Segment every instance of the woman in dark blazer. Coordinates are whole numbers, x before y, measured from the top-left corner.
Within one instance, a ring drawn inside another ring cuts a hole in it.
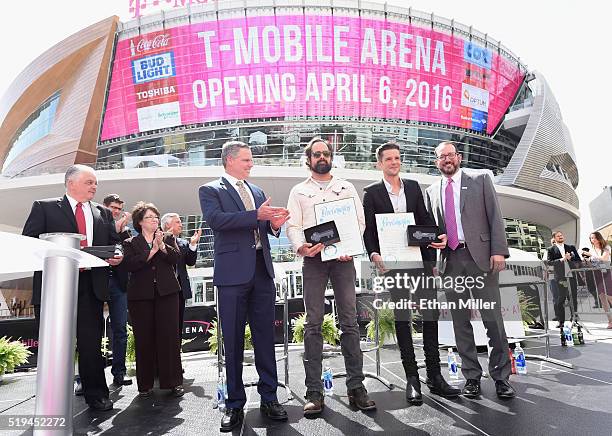
[[[181,362],[180,357],[180,343],[178,339],[178,314],[180,286],[174,271],[179,255],[179,250],[172,235],[165,236],[159,227],[159,211],[152,203],[138,202],[132,213],[132,220],[139,235],[123,241],[124,253],[123,265],[131,273],[127,288],[128,307],[135,337],[137,381],[140,396],[145,397],[151,395],[156,368],[159,376],[160,389],[171,389],[174,396],[180,396],[184,394]]]

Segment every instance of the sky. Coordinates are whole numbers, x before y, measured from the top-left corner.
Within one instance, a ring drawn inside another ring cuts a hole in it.
[[[612,3],[595,1],[544,0],[536,1],[517,0],[502,2],[487,0],[418,0],[410,1],[394,0],[389,3],[417,9],[469,25],[503,43],[531,70],[537,70],[545,76],[560,106],[563,119],[569,129],[575,148],[580,179],[577,192],[580,200],[581,222],[581,246],[586,246],[592,223],[588,205],[602,191],[603,187],[612,185],[611,151],[606,132],[610,124],[612,88],[609,84],[612,61],[608,58],[610,38],[609,26],[612,13]],[[129,8],[132,0],[36,0],[29,2],[3,2],[2,12],[5,19],[3,23],[3,72],[0,76],[0,95],[4,93],[16,76],[32,61],[54,44],[89,25],[116,14],[124,21],[131,19]]]

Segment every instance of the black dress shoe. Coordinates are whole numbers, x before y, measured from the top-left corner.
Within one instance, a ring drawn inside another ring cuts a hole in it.
[[[481,389],[480,380],[472,379],[467,379],[462,391],[462,395],[469,398],[474,398],[478,397],[481,393]]]
[[[512,386],[511,386],[507,380],[495,380],[496,389],[496,393],[499,398],[507,399],[516,397],[516,392]]]
[[[117,386],[125,386],[132,385],[133,381],[130,379],[123,376],[119,376],[121,377],[115,377],[113,380],[113,384]]]
[[[179,385],[171,389],[171,395],[178,398],[178,397],[182,397],[185,393],[184,388],[182,385]]]
[[[110,399],[106,398],[99,398],[88,402],[89,408],[99,411],[107,411],[112,409],[113,407],[113,403]]]
[[[82,384],[79,379],[79,381],[76,381],[74,387],[74,394],[77,396],[83,396],[84,394],[84,392]]]
[[[270,419],[280,421],[287,421],[288,417],[287,413],[283,407],[279,404],[280,403],[276,400],[268,402],[262,402],[260,406],[260,410],[263,415]]]
[[[406,398],[407,402],[413,405],[421,405],[423,402],[421,391],[421,386],[420,381],[418,376],[407,376],[406,394]]]
[[[354,406],[363,411],[368,411],[375,410],[376,406],[374,401],[369,399],[367,392],[364,386],[359,388],[351,389],[348,392],[349,403]]]
[[[450,386],[442,376],[441,374],[436,374],[426,380],[427,385],[431,393],[433,394],[442,396],[446,398],[454,398],[458,397],[461,392],[461,390],[457,388]]]
[[[228,408],[225,412],[224,416],[222,417],[220,429],[221,432],[231,432],[235,428],[240,425],[243,419],[244,415],[243,409],[233,408]]]

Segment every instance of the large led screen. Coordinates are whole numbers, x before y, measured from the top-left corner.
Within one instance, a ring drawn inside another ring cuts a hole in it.
[[[219,20],[181,26],[118,41],[101,138],[105,140],[162,128],[215,121],[275,117],[316,116],[342,116],[422,121],[449,125],[490,134],[497,126],[519,88],[524,75],[516,64],[492,50],[462,38],[403,23],[354,17],[302,15],[285,15]]]

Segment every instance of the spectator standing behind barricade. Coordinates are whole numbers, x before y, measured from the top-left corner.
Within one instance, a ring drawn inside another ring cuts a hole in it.
[[[346,384],[350,403],[362,410],[372,410],[376,408],[374,401],[370,400],[363,384],[363,357],[360,347],[360,339],[356,312],[355,267],[351,256],[342,256],[337,259],[323,262],[321,258],[322,243],[314,245],[305,242],[303,230],[316,225],[315,205],[325,202],[349,198],[354,198],[361,234],[365,228],[365,219],[362,205],[358,194],[352,184],[331,174],[333,154],[331,144],[316,136],[305,147],[306,162],[311,174],[305,181],[293,187],[289,195],[288,206],[290,217],[287,226],[287,235],[297,255],[303,257],[303,296],[306,313],[306,320],[304,332],[304,354],[303,361],[305,369],[306,399],[308,400],[304,406],[304,415],[318,415],[324,407],[323,386],[321,382],[323,341],[321,328],[324,316],[325,292],[328,281],[332,283],[341,334],[340,341],[347,374]]]
[[[176,239],[176,243],[179,249],[179,257],[176,266],[176,273],[181,289],[179,296],[179,340],[182,339],[183,324],[185,307],[185,301],[192,298],[192,292],[186,266],[193,266],[196,264],[198,243],[202,233],[201,229],[196,230],[189,241],[179,237],[183,228],[182,222],[180,216],[176,213],[167,213],[162,216],[161,222],[163,230],[171,233]]]
[[[127,344],[127,292],[128,272],[124,264],[120,264],[111,268],[109,276],[109,296],[110,298],[108,302],[112,333],[112,365],[111,372],[113,376],[113,383],[117,386],[132,384],[132,380],[125,377],[126,373],[125,361]],[[123,211],[124,201],[116,194],[109,194],[103,199],[103,204],[111,211],[119,238],[123,241],[131,237],[131,232],[127,225],[131,219],[131,214]]]
[[[73,165],[66,171],[65,178],[66,194],[60,198],[35,201],[23,229],[23,236],[37,237],[45,233],[80,233],[86,237],[81,243],[81,247],[110,245],[120,242],[109,210],[103,206],[92,201],[97,191],[97,179],[94,169],[84,165]],[[103,307],[104,301],[108,301],[108,268],[94,268],[80,271],[78,282],[77,323],[77,347],[79,355],[78,366],[86,402],[94,410],[109,410],[113,407],[104,373],[104,362],[101,352],[101,344],[104,327]],[[39,328],[42,279],[42,271],[34,274],[32,303],[35,308],[37,327]],[[123,256],[117,255],[107,261],[112,267],[121,264]]]
[[[512,369],[508,353],[508,344],[502,315],[498,273],[505,269],[505,258],[509,256],[504,223],[492,179],[486,173],[468,174],[460,168],[462,157],[452,142],[442,142],[435,148],[436,158],[435,163],[443,177],[426,189],[426,203],[428,210],[434,217],[442,233],[447,234],[447,247],[441,253],[441,262],[440,270],[446,277],[465,280],[470,277],[483,284],[462,290],[455,287],[446,292],[447,300],[456,304],[458,308],[451,311],[456,342],[462,361],[462,372],[466,379],[462,394],[467,397],[478,397],[481,392],[480,379],[483,373],[478,358],[469,309],[460,307],[460,301],[466,302],[470,298],[487,303],[489,307],[478,308],[492,349],[489,356],[489,373],[495,384],[497,397],[510,399],[517,394],[508,381]]]
[[[582,255],[591,262],[594,267],[600,266],[609,268],[611,264],[611,247],[604,239],[600,232],[592,232],[589,237],[592,245],[592,251],[587,252],[583,251]],[[597,289],[604,311],[608,319],[608,329],[612,329],[612,314],[610,310],[610,306],[612,302],[612,274],[610,269],[603,271],[596,271],[594,272]]]
[[[180,287],[174,269],[179,257],[179,250],[172,235],[163,233],[159,227],[159,211],[152,203],[139,202],[132,211],[133,228],[140,234],[123,241],[126,268],[130,273],[128,284],[128,306],[134,333],[135,343],[137,380],[139,396],[146,397],[151,395],[156,368],[159,379],[160,389],[171,389],[171,394],[177,397],[184,395],[180,356],[180,344],[178,340],[179,297]]]
[[[566,299],[573,301],[573,309],[575,314],[577,310],[577,285],[576,278],[572,275],[567,277],[569,270],[574,266],[581,261],[580,257],[574,245],[565,244],[564,234],[560,231],[555,231],[553,234],[554,243],[547,249],[547,261],[554,266],[554,279],[558,295],[554,308],[556,317],[558,322],[557,328],[562,328],[565,321],[565,309],[564,305]],[[571,289],[571,300],[569,293]]]

